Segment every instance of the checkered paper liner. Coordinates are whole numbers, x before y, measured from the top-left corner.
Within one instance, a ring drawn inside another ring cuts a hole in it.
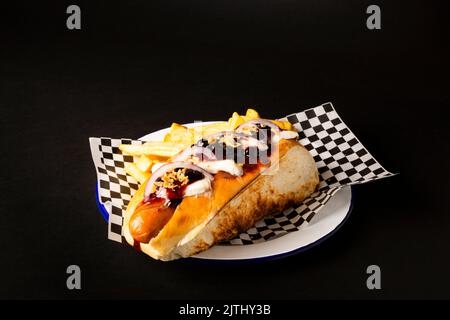
[[[299,141],[313,156],[319,171],[320,183],[317,191],[295,208],[290,208],[259,221],[250,229],[231,240],[221,243],[232,245],[245,245],[263,242],[279,237],[291,232],[297,231],[306,226],[317,213],[339,189],[351,185],[364,183],[394,175],[382,167],[360,142],[338,115],[331,103],[326,103],[317,107],[294,114],[289,115],[281,119],[289,121],[299,133]],[[124,163],[136,161],[133,156],[123,155],[118,148],[120,144],[142,144],[142,141],[129,139],[95,138],[90,138],[90,143],[93,160],[97,171],[98,194],[99,200],[109,214],[108,231],[108,238],[118,242],[124,242],[122,230],[123,215],[130,200],[138,187],[136,180],[125,173],[124,168]]]

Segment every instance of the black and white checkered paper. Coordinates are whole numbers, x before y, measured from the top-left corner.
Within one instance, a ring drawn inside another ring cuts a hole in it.
[[[258,222],[252,228],[233,239],[222,244],[243,245],[264,242],[284,235],[290,232],[297,231],[308,224],[315,215],[339,189],[351,185],[364,183],[394,175],[382,167],[360,142],[338,115],[330,102],[320,106],[282,118],[290,122],[299,133],[301,143],[307,148],[314,158],[320,175],[320,184],[318,190],[296,208],[290,208]],[[101,138],[90,138],[90,143],[92,155],[97,172],[98,192],[99,200],[109,214],[108,233],[108,238],[115,241],[124,242],[122,234],[122,218],[129,202],[134,193],[138,188],[138,182],[124,172],[124,163],[136,160],[131,156],[123,155],[117,147],[121,144],[143,144],[140,140]]]

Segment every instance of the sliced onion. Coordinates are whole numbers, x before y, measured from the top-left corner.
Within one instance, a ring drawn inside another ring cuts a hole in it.
[[[268,149],[268,145],[265,143],[253,137],[249,136],[248,137],[241,140],[241,142],[244,148],[252,147],[256,147],[260,150],[264,150],[263,151]]]
[[[209,173],[203,169],[197,166],[187,162],[178,161],[174,162],[170,162],[162,166],[152,174],[146,185],[144,193],[144,202],[148,201],[152,192],[153,187],[156,180],[162,176],[167,172],[179,168],[184,168],[189,169],[200,172],[207,178],[210,180],[213,180],[213,176]]]
[[[242,129],[253,126],[255,126],[258,124],[269,127],[277,134],[280,132],[280,128],[275,124],[272,122],[268,120],[262,119],[255,119],[246,122],[242,124],[236,129],[238,133],[239,132],[242,132]]]
[[[166,164],[168,163],[166,162],[161,162],[153,164],[153,166],[151,167],[152,175],[155,172],[161,167]]]
[[[189,147],[185,149],[178,155],[172,160],[175,161],[185,161],[191,156],[195,156],[200,155],[200,160],[204,160],[208,161],[211,160],[215,160],[216,158],[215,154],[209,149],[202,147],[194,145]]]

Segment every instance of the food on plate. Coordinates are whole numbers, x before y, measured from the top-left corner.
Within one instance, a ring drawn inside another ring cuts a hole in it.
[[[141,146],[123,145],[119,148],[126,154],[137,156],[135,163],[128,163],[125,170],[141,184],[129,203],[124,217],[123,234],[129,244],[156,259],[169,260],[190,256],[207,249],[221,241],[229,239],[250,228],[260,219],[299,203],[315,191],[319,181],[316,165],[311,155],[298,141],[298,134],[287,121],[261,119],[255,110],[249,109],[245,115],[234,113],[228,121],[200,126],[197,130],[174,123],[162,142],[146,142]]]

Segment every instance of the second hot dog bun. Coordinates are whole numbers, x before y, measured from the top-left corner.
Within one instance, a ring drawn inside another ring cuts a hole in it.
[[[259,220],[271,214],[282,211],[299,203],[313,193],[319,182],[318,172],[314,160],[310,154],[301,144],[294,140],[283,140],[280,144],[278,166],[254,170],[245,174],[241,177],[233,178],[224,173],[217,174],[214,180],[212,194],[184,198],[169,221],[159,233],[148,243],[141,243],[140,248],[143,252],[154,258],[166,261],[194,255],[209,248],[219,242],[235,237],[241,232],[248,230]],[[124,236],[129,244],[133,245],[134,241],[129,230],[130,217],[143,198],[145,183],[134,196],[129,204],[125,215],[123,228]],[[268,174],[268,170],[273,170]]]

